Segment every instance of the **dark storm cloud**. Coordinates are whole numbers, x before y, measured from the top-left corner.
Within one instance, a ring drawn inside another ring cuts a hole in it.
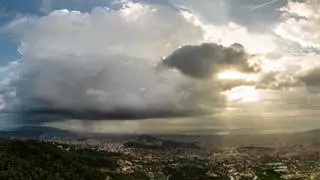
[[[306,74],[298,78],[300,79],[300,80],[306,84],[306,86],[319,86],[320,84],[320,67],[316,67],[316,68],[310,70],[306,72]]]
[[[194,78],[206,79],[212,77],[212,75],[221,71],[225,69],[235,69],[239,71],[246,72],[255,72],[257,67],[249,66],[248,61],[251,55],[247,54],[242,45],[237,43],[234,44],[229,47],[225,47],[212,43],[205,43],[200,45],[192,45],[184,46],[178,49],[171,54],[167,57],[163,59],[163,64],[171,68],[175,68],[184,74]]]
[[[309,70],[304,73],[298,77],[299,81],[300,81],[305,84],[309,92],[314,93],[319,93],[320,91],[319,86],[320,88],[320,67],[316,67],[314,68]]]
[[[50,117],[49,121],[50,120],[63,119],[69,118],[76,119],[82,119],[105,120],[130,120],[139,119],[162,118],[186,117],[188,117],[209,114],[209,112],[196,111],[192,109],[188,110],[183,110],[179,111],[171,110],[147,109],[141,109],[137,110],[129,109],[118,109],[106,111],[99,111],[95,109],[82,111],[75,111],[63,109],[37,109],[35,110],[25,111],[21,114],[33,117],[41,115],[44,117]]]

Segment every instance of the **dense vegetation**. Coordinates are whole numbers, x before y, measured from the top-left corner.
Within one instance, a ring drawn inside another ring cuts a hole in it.
[[[65,147],[51,143],[42,142],[30,140],[23,141],[17,140],[0,140],[0,179],[15,179],[13,180],[26,179],[38,180],[50,179],[54,180],[59,179],[74,179],[78,180],[83,179],[93,179],[97,180],[101,179],[105,179],[107,175],[106,172],[100,169],[114,170],[117,165],[117,158],[121,155],[113,153],[102,152],[91,150],[82,150],[71,147]]]

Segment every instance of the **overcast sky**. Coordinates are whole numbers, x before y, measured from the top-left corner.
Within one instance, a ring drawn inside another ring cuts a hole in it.
[[[103,132],[156,132],[179,133],[202,133],[295,131],[320,127],[319,116],[320,88],[320,2],[316,0],[187,0],[49,0],[1,0],[0,5],[0,90],[1,108],[3,112],[53,112],[62,116],[58,119],[37,121],[22,117],[17,118],[7,117],[2,119],[13,124],[17,122],[43,124],[62,128]],[[106,121],[97,120],[97,115]],[[79,117],[84,120],[71,120]],[[69,116],[70,111],[74,116]]]

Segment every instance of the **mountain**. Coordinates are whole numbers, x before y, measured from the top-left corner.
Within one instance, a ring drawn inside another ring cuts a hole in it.
[[[78,133],[66,130],[63,130],[51,127],[37,126],[24,126],[0,131],[0,137],[15,137],[20,138],[43,139],[49,138],[52,139],[77,139],[81,138],[86,139],[110,140],[124,143],[125,147],[131,148],[152,149],[157,149],[162,148],[166,149],[183,148],[196,149],[200,147],[213,148],[220,147],[258,146],[290,145],[303,144],[314,144],[320,145],[320,129],[316,129],[307,131],[293,133],[273,134],[242,134],[220,135],[188,135],[170,134],[164,135],[158,134],[148,135],[126,134],[93,133]]]
[[[0,132],[0,136],[5,137],[10,137],[29,138],[35,139],[42,138],[66,138],[64,137],[74,138],[78,137],[78,134],[65,130],[57,129],[57,128],[38,126],[24,126],[22,127],[14,128],[1,131]]]
[[[142,135],[130,139],[125,142],[124,145],[127,148],[149,149],[174,149],[178,148],[191,149],[199,149],[200,147],[193,142],[189,143],[185,142],[178,142],[170,140],[166,140],[147,135]]]

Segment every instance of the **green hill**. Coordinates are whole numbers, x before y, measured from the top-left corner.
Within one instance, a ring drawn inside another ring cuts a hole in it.
[[[117,166],[117,160],[121,154],[95,151],[86,149],[77,149],[73,147],[67,147],[64,145],[59,145],[47,142],[43,142],[30,140],[23,141],[19,140],[8,140],[0,139],[0,179],[26,180],[25,179],[39,180],[50,179],[54,180],[59,179],[72,179],[76,180],[87,179],[95,179],[93,180],[105,179],[109,175],[107,170],[115,170]]]

